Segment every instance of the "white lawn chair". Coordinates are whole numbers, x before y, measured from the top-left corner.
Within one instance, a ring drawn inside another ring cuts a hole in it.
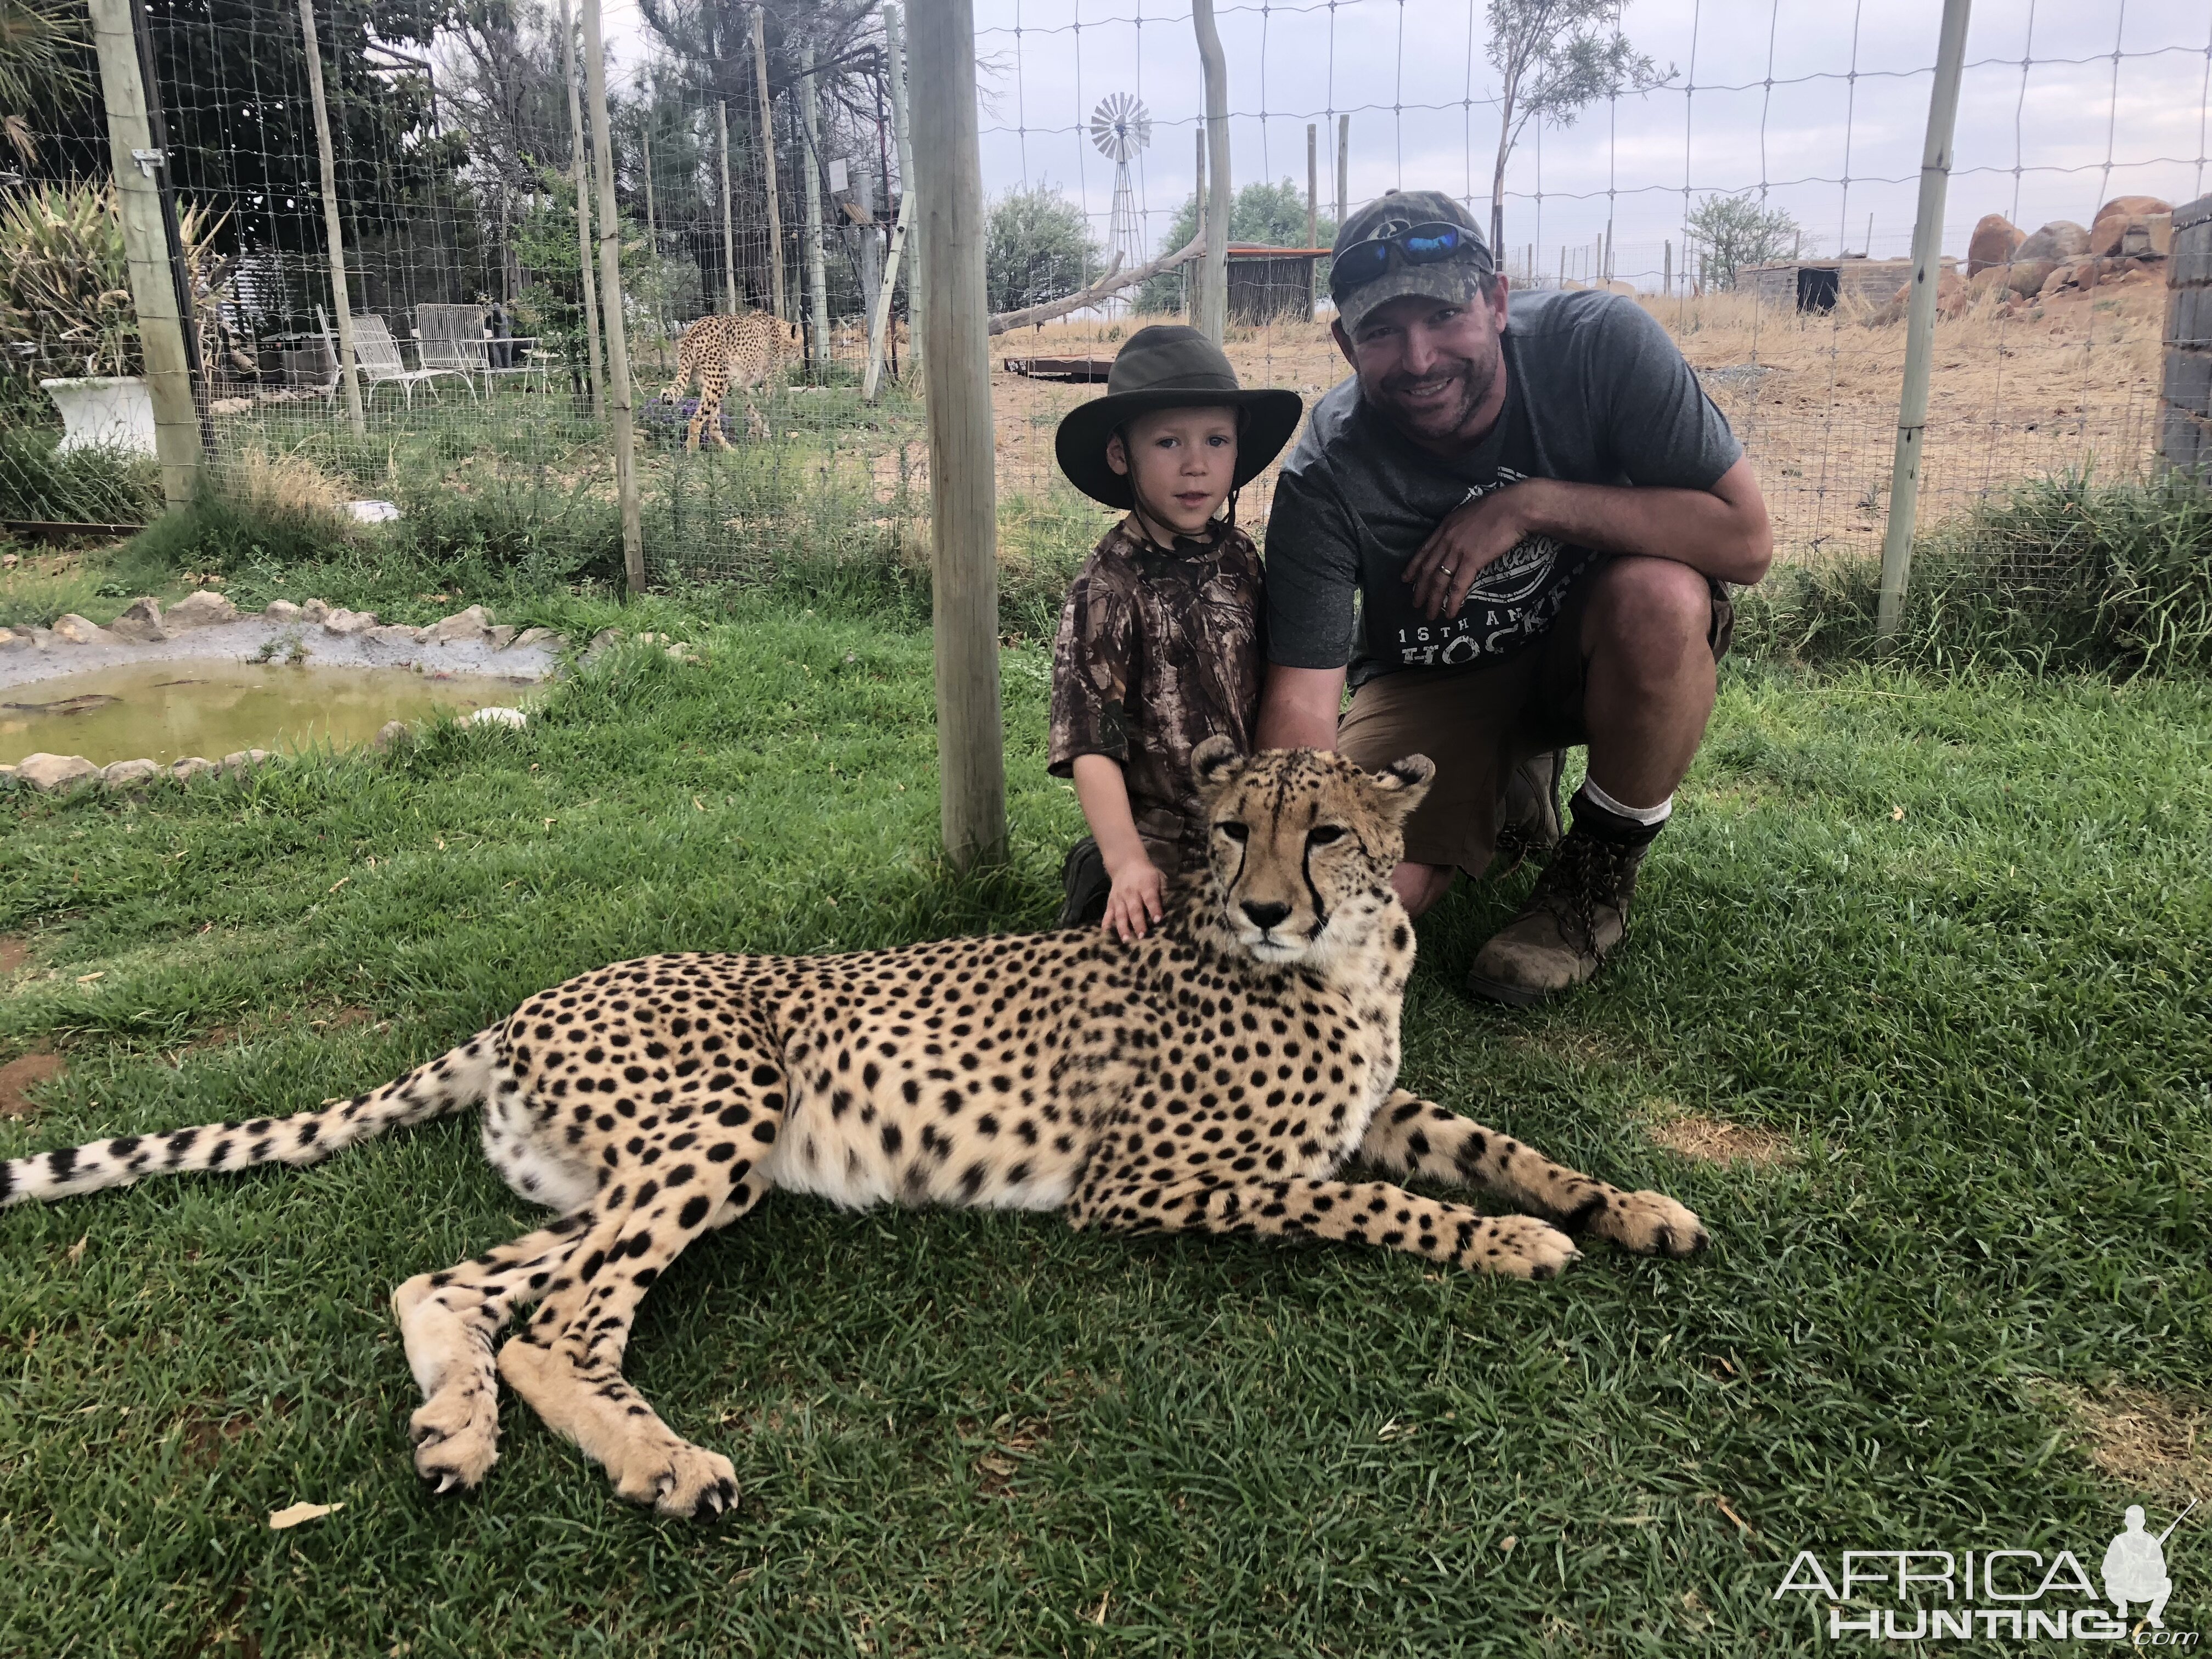
[[[544,380],[544,365],[532,360],[530,349],[536,339],[511,337],[498,343],[507,346],[516,361],[502,367],[493,362],[493,341],[485,337],[484,308],[480,305],[422,305],[416,307],[418,361],[422,368],[449,368],[483,380],[488,392],[497,378],[536,376]]]
[[[362,381],[364,403],[370,399],[377,386],[398,384],[410,409],[413,387],[446,375],[460,379],[473,399],[477,392],[469,371],[453,365],[427,365],[410,369],[405,366],[399,347],[383,317],[370,313],[352,317],[355,358]]]
[[[420,304],[415,308],[417,359],[422,370],[453,369],[471,377],[489,372],[489,356],[484,349],[483,307],[472,305]]]

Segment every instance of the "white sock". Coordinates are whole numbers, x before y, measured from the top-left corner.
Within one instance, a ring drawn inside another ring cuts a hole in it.
[[[1646,828],[1655,827],[1666,822],[1671,815],[1674,798],[1671,794],[1657,805],[1648,807],[1638,807],[1625,805],[1607,793],[1593,779],[1586,775],[1579,790],[1595,805],[1607,812]]]

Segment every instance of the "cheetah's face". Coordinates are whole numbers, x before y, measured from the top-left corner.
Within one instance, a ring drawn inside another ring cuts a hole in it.
[[[775,322],[775,341],[780,350],[786,355],[796,355],[802,348],[802,331],[798,325],[779,319]]]
[[[1209,859],[1224,921],[1235,939],[1259,961],[1279,964],[1313,960],[1345,947],[1377,914],[1403,850],[1402,824],[1426,793],[1435,768],[1426,757],[1414,754],[1371,775],[1334,753],[1307,750],[1272,750],[1241,757],[1227,738],[1213,738],[1194,754],[1194,772],[1209,823]]]

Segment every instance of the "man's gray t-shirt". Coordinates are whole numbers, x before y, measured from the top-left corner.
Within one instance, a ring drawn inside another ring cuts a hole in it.
[[[1461,456],[1448,460],[1418,447],[1364,406],[1355,377],[1322,397],[1277,483],[1265,545],[1269,660],[1283,666],[1325,669],[1349,665],[1353,685],[1391,671],[1498,661],[1547,631],[1577,580],[1606,556],[1533,535],[1481,572],[1458,615],[1432,622],[1417,609],[1401,572],[1443,519],[1462,504],[1523,478],[1708,489],[1743,453],[1663,327],[1630,297],[1585,291],[1514,293],[1503,342],[1507,401],[1493,431]]]

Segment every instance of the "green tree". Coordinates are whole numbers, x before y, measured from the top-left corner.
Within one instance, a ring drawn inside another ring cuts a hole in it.
[[[1650,58],[1635,50],[1620,29],[1626,0],[1490,0],[1488,58],[1499,76],[1500,130],[1493,173],[1490,239],[1493,254],[1504,246],[1503,198],[1509,156],[1531,119],[1557,127],[1570,127],[1583,107],[1624,93],[1641,93],[1673,79],[1674,70],[1658,70]]]
[[[1103,270],[1100,251],[1081,207],[1049,185],[1009,192],[993,205],[988,221],[986,252],[988,307],[993,313],[1009,311],[1057,299],[1081,289]]]
[[[1232,243],[1278,246],[1304,246],[1307,235],[1306,201],[1304,191],[1287,178],[1277,185],[1255,181],[1232,196],[1230,238]],[[1188,267],[1160,274],[1139,289],[1136,308],[1141,312],[1165,313],[1179,311],[1183,305]],[[1194,196],[1184,199],[1158,252],[1170,252],[1188,244],[1197,233],[1199,207]],[[1322,212],[1317,220],[1315,246],[1331,244],[1338,227],[1333,216]],[[1326,284],[1326,261],[1321,266],[1320,280]]]
[[[1789,252],[1801,233],[1799,224],[1785,210],[1765,208],[1752,193],[1739,195],[1709,194],[1692,210],[1685,226],[1687,254],[1705,261],[1705,282],[1717,289],[1734,289],[1739,268],[1774,261]]]
[[[514,227],[514,249],[524,284],[514,302],[519,333],[538,338],[570,365],[572,379],[580,377],[588,351],[586,322],[584,315],[574,189],[567,171],[542,167],[529,207]],[[647,246],[643,222],[624,213],[618,222],[619,259],[627,314],[647,317],[665,279],[659,262]]]

